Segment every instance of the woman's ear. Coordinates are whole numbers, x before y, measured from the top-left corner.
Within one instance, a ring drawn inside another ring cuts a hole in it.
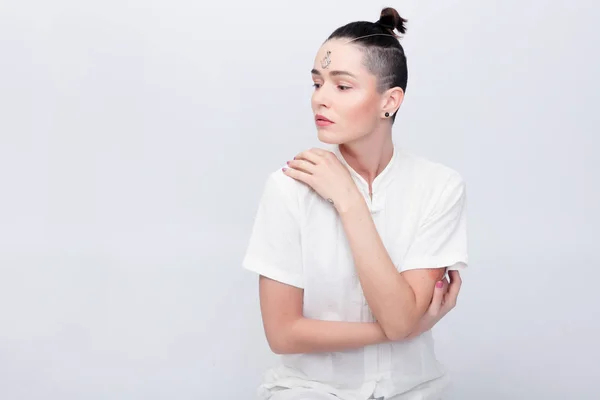
[[[389,116],[393,115],[400,107],[403,101],[404,97],[404,91],[399,87],[389,88],[383,95],[382,115],[388,114]]]

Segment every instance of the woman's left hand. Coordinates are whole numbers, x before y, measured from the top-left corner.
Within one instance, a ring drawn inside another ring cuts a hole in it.
[[[417,336],[431,329],[446,315],[453,309],[455,308],[462,283],[462,279],[458,270],[452,270],[448,272],[450,278],[450,282],[445,278],[441,282],[441,286],[436,285],[434,289],[432,300],[428,309],[419,322],[418,328],[416,330],[409,338]]]
[[[322,197],[332,203],[338,211],[345,209],[354,201],[362,197],[348,170],[332,152],[322,149],[314,148],[300,153],[292,160],[288,161],[289,168],[283,168],[284,174],[308,185]]]

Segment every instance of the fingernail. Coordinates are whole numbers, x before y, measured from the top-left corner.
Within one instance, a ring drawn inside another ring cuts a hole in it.
[[[286,161],[286,162],[289,167],[290,162],[291,161]]]
[[[443,283],[442,281],[438,281],[436,284],[437,289],[438,288],[442,288],[443,287]]]
[[[282,170],[284,173],[287,169],[288,168],[282,168]]]

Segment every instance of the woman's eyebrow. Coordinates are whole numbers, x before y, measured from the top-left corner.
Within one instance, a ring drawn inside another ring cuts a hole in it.
[[[331,70],[333,71],[329,71],[329,75],[332,76],[337,76],[344,75],[349,76],[356,79],[357,77],[353,74],[347,71],[335,70]],[[322,76],[321,72],[316,69],[312,69],[311,72],[311,74],[319,76]]]

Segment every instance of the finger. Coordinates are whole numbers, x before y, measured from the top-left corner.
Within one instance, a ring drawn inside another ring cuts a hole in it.
[[[288,176],[294,179],[304,183],[311,187],[310,182],[309,184],[311,175],[303,171],[297,170],[293,168],[282,168],[283,173]]]
[[[301,152],[294,157],[295,160],[305,160],[311,162],[311,163],[316,165],[317,164],[321,161],[321,157],[316,153],[313,152],[309,150]]]
[[[453,270],[449,271],[449,276],[451,284],[454,284],[456,288],[455,290],[459,291],[461,286],[462,286],[462,280],[460,276],[460,274],[458,270]]]
[[[447,295],[446,294],[446,299],[445,303],[449,305],[447,307],[452,308],[456,306],[457,300],[460,290],[462,282],[458,271],[450,271],[450,282]]]
[[[312,148],[308,151],[321,157],[326,157],[334,153],[332,153],[329,151],[319,148]]]
[[[444,297],[444,286],[443,281],[438,281],[435,286],[433,295],[431,303],[428,309],[428,314],[435,316],[439,314],[442,304]]]
[[[443,280],[443,289],[444,295],[448,292],[449,286],[449,282],[447,278],[445,277]]]
[[[442,282],[443,282],[443,287],[442,289],[443,293],[441,305],[442,308],[440,312],[443,313],[444,311],[444,306],[447,299],[447,296],[449,288],[449,283],[447,279],[448,278],[444,278]]]
[[[296,160],[291,160],[287,162],[287,163],[289,167],[312,175],[314,173],[315,169],[315,164],[312,163],[303,159],[294,159]]]

